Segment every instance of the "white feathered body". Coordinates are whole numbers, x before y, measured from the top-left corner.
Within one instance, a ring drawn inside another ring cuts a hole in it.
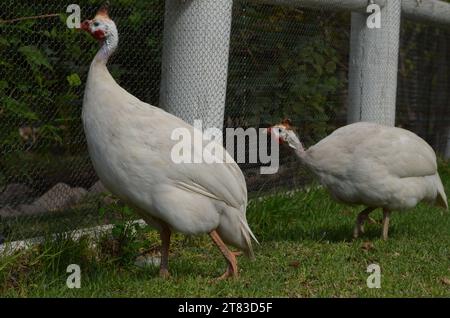
[[[202,138],[201,132],[194,133],[194,128],[180,119],[156,107],[146,104],[127,92],[115,82],[104,64],[94,61],[91,66],[86,86],[82,115],[89,153],[94,167],[100,179],[110,191],[135,207],[144,219],[157,226],[152,220],[162,220],[173,229],[182,233],[194,235],[208,233],[216,228],[225,242],[240,248],[251,255],[252,251],[250,237],[254,237],[247,224],[246,215],[247,195],[245,179],[240,169],[224,150],[229,163],[175,163],[171,157],[172,148],[179,141],[170,139],[174,129],[185,128],[190,132],[192,137]]]
[[[436,156],[432,148],[422,139],[408,130],[380,125],[373,123],[360,122],[340,128],[310,148],[304,153],[302,158],[319,178],[321,183],[327,188],[336,200],[351,204],[360,204],[372,207],[381,207],[393,210],[401,210],[414,207],[421,201],[435,202],[442,207],[448,208],[447,200],[442,183],[437,170]]]

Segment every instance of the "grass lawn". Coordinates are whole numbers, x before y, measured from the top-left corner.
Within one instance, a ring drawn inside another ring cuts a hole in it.
[[[322,188],[286,195],[275,195],[261,200],[255,199],[251,201],[247,212],[250,225],[262,244],[255,247],[257,260],[251,261],[239,256],[240,277],[235,280],[212,282],[213,278],[220,275],[226,266],[219,252],[212,244],[207,236],[186,239],[181,235],[175,235],[170,260],[171,279],[165,280],[158,277],[158,267],[138,268],[132,263],[139,252],[156,250],[159,240],[156,232],[148,228],[139,231],[133,235],[127,229],[115,234],[114,238],[102,238],[94,247],[86,240],[75,242],[64,240],[49,243],[0,259],[0,296],[43,297],[275,297],[381,297],[397,296],[402,297],[450,296],[450,215],[442,210],[422,205],[406,213],[393,213],[391,218],[390,239],[386,242],[381,240],[381,223],[366,225],[366,232],[360,239],[352,240],[352,234],[355,217],[361,207],[350,207],[334,203]],[[66,284],[66,267],[73,263],[80,264],[82,273],[80,289],[67,289]],[[368,264],[377,263],[381,268],[381,289],[369,289],[366,284]],[[450,166],[444,163],[440,170],[446,190],[450,195]],[[381,221],[381,211],[371,214],[377,221]]]

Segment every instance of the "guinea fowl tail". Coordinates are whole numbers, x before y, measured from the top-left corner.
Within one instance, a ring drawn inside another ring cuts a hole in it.
[[[448,204],[447,199],[442,182],[440,178],[439,174],[436,174],[436,180],[437,192],[438,192],[436,201],[436,205],[437,205],[444,208],[444,209],[448,210]]]
[[[254,259],[254,255],[252,243],[252,239],[259,244],[255,236],[252,232],[247,222],[245,214],[245,205],[241,209],[237,209],[233,207],[227,207],[221,217],[220,225],[217,229],[224,242],[228,244],[232,245],[242,250],[247,257]]]
[[[251,259],[255,259],[252,244],[252,238],[258,245],[259,243],[255,236],[248,225],[247,221],[246,220],[241,218],[241,231],[246,243],[247,247],[247,249],[245,249],[245,255]]]

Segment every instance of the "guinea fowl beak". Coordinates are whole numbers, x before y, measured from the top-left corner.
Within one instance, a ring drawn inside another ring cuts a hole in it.
[[[262,131],[268,135],[268,136],[272,136],[272,129],[275,129],[272,127],[270,127],[265,129]],[[284,142],[284,140],[279,136],[275,139],[277,140],[279,144],[283,144]]]
[[[91,20],[86,20],[81,23],[79,28],[75,28],[78,30],[83,30],[90,33],[89,27],[91,23]]]

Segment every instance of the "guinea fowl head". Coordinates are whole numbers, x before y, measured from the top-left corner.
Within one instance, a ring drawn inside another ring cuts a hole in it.
[[[118,31],[116,26],[113,20],[112,21],[108,14],[108,8],[109,4],[107,1],[98,11],[94,18],[91,20],[86,20],[80,24],[80,28],[90,34],[103,45],[104,56],[107,57],[114,51],[117,46],[118,42]]]
[[[267,129],[267,133],[275,137],[279,144],[286,143],[292,148],[298,150],[302,145],[293,128],[291,120],[285,118],[282,122]]]

